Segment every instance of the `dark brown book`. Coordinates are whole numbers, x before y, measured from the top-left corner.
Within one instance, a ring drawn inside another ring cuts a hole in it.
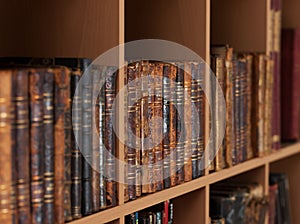
[[[44,133],[44,223],[49,224],[54,223],[55,219],[54,206],[54,73],[52,69],[47,69],[44,73],[43,96],[43,107],[44,113],[43,117]]]
[[[181,121],[184,121],[184,87],[183,89],[184,81],[184,64],[179,62],[177,63],[176,64],[177,68],[176,79],[176,85],[175,89],[176,93],[176,107],[177,111],[176,116],[176,143],[177,141],[176,150],[176,168],[177,184],[180,184],[184,182],[184,136],[184,123]]]
[[[93,79],[92,72],[88,72],[83,75],[81,79],[82,85],[82,131],[81,136],[82,134],[82,143],[81,148],[83,156],[82,163],[82,215],[86,216],[87,215],[92,214],[92,168],[90,164],[92,161],[92,83]]]
[[[177,67],[173,64],[170,65],[169,81],[170,85],[169,89],[170,93],[169,98],[170,96],[169,105],[170,109],[169,113],[169,117],[170,123],[169,121],[170,128],[169,126],[170,135],[169,133],[170,153],[170,186],[172,187],[176,185],[177,184],[176,175],[176,106],[176,79]]]
[[[163,100],[162,111],[163,121],[163,156],[164,160],[163,161],[163,165],[164,187],[166,188],[170,188],[171,186],[171,171],[170,150],[171,146],[170,141],[171,133],[172,135],[170,128],[171,127],[170,122],[170,104],[171,100],[170,97],[171,93],[170,90],[171,72],[171,64],[164,64],[163,69]]]
[[[271,224],[275,224],[276,216],[276,199],[278,192],[278,185],[276,184],[269,186],[269,206],[268,215],[269,219],[268,223]]]
[[[153,65],[155,66],[152,80],[154,81],[154,130],[153,134],[154,148],[154,162],[153,171],[155,186],[155,191],[159,191],[163,189],[164,187],[164,178],[163,172],[164,174],[163,161],[163,143],[162,145],[163,138],[162,123],[163,117],[162,113],[163,103],[162,99],[163,75],[163,63],[157,62]]]
[[[16,156],[15,163],[16,161],[17,179],[17,197],[18,217],[19,223],[31,223],[30,193],[30,153],[29,122],[29,101],[28,97],[29,87],[29,79],[28,70],[21,69],[19,70],[15,70],[13,76],[13,83],[14,89],[13,100],[15,105],[15,109],[16,143]]]
[[[70,106],[69,98],[70,92],[69,93],[70,76],[70,72],[68,69],[60,67],[62,68],[54,68],[54,80],[55,84],[54,91],[55,116],[54,131],[54,181],[55,197],[54,201],[55,205],[55,223],[59,224],[64,223],[65,219],[64,212],[64,189],[65,171],[64,167],[65,149],[65,114]]]
[[[282,138],[283,141],[294,141],[299,139],[300,133],[300,96],[299,92],[300,84],[300,71],[299,67],[300,51],[300,29],[282,29],[282,37],[281,48],[282,52],[281,59],[281,90],[282,88],[281,97],[281,108],[282,114],[281,118]]]
[[[191,70],[191,65],[189,62],[185,62],[184,65],[184,118],[184,169],[184,181],[188,181],[192,180],[192,154],[191,143],[192,131],[191,126],[192,122],[191,118],[192,114],[191,105],[191,87],[192,83]]]
[[[79,86],[78,84],[80,80],[81,76],[81,69],[76,69],[71,72],[71,86],[72,108],[72,119],[73,131],[71,137],[71,151],[72,155],[71,164],[71,177],[72,181],[71,188],[71,210],[73,219],[77,219],[82,217],[81,208],[82,199],[81,195],[82,187],[82,155],[80,150],[81,140],[81,133],[82,109],[81,105],[82,105],[81,85]]]
[[[45,69],[31,69],[29,79],[29,89],[30,111],[30,153],[31,161],[30,159],[31,169],[31,203],[32,223],[43,223],[44,195],[44,132],[43,119],[44,113],[43,106],[44,108],[43,96],[44,74]]]
[[[12,71],[8,70],[0,70],[1,82],[3,85],[0,91],[0,139],[1,143],[0,148],[1,156],[0,163],[1,161],[0,178],[1,182],[0,195],[0,223],[13,223],[13,214],[11,208],[12,202],[11,198],[12,190],[12,153],[12,142],[13,140],[11,134],[11,115],[12,81]]]
[[[134,63],[130,65],[128,65],[127,72],[127,78],[128,83],[127,85],[128,90],[127,101],[128,109],[127,107],[128,117],[128,122],[129,132],[127,138],[127,150],[128,176],[128,192],[129,200],[137,199],[136,198],[136,136],[136,112],[137,112],[136,108],[136,104],[137,96],[135,86],[136,88],[137,69]]]
[[[116,155],[116,144],[115,139],[116,141],[115,134],[113,128],[113,123],[115,120],[115,109],[113,106],[116,94],[116,82],[117,72],[114,67],[108,67],[105,74],[105,110],[104,131],[105,135],[104,142],[106,150],[107,150],[105,162],[106,174],[107,179],[106,186],[106,197],[107,207],[116,206],[117,202],[117,194],[116,173],[116,161],[115,163]]]

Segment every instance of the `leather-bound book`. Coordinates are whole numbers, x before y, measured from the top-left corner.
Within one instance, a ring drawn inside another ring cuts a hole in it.
[[[78,84],[81,77],[81,69],[76,69],[71,71],[71,86],[72,108],[72,119],[73,131],[71,137],[71,145],[72,149],[71,150],[72,154],[71,165],[71,176],[72,180],[71,189],[71,206],[72,218],[75,219],[81,218],[82,214],[81,213],[81,205],[82,199],[81,195],[82,187],[82,155],[80,150],[81,132],[80,133],[81,126],[82,114],[82,110],[81,106],[82,102],[81,88],[77,87]]]
[[[71,187],[72,183],[71,172],[71,161],[72,157],[71,144],[72,124],[71,115],[71,100],[70,89],[71,77],[70,70],[65,69],[65,70],[68,74],[67,80],[69,84],[65,87],[66,89],[66,97],[68,98],[68,102],[65,109],[64,122],[64,133],[65,141],[64,162],[64,211],[65,221],[71,221],[72,219],[71,202]]]
[[[137,73],[135,64],[129,64],[127,70],[128,90],[127,101],[128,109],[127,107],[128,119],[128,124],[130,132],[129,133],[127,139],[127,152],[128,174],[128,192],[129,200],[133,200],[136,199],[136,137],[138,136],[135,136],[136,132],[136,103],[135,105],[137,98],[136,92],[135,85]]]
[[[82,76],[81,83],[82,81],[82,129],[81,127],[82,133],[82,152],[83,156],[82,163],[82,215],[88,215],[92,213],[92,168],[90,164],[92,161],[92,83],[93,79],[91,71]]]
[[[16,143],[16,158],[15,158],[17,174],[17,197],[18,217],[18,221],[20,224],[31,223],[30,193],[30,151],[29,144],[30,146],[29,129],[29,101],[28,97],[29,85],[29,79],[28,70],[21,69],[19,70],[15,70],[13,76],[13,83],[14,89],[13,100],[15,105],[15,109]]]
[[[171,186],[171,182],[170,151],[170,146],[171,148],[170,139],[170,135],[172,134],[170,128],[170,102],[171,102],[170,98],[171,92],[170,93],[171,69],[171,64],[170,64],[165,63],[163,67],[163,103],[162,107],[163,123],[163,156],[164,160],[163,165],[164,187],[166,188],[170,188]]]
[[[169,81],[170,85],[169,90],[170,91],[169,98],[170,99],[169,106],[169,129],[170,135],[169,133],[170,155],[170,186],[172,187],[176,185],[177,184],[176,177],[176,109],[175,104],[176,106],[176,78],[177,68],[174,64],[170,64]]]
[[[99,211],[100,207],[100,175],[99,171],[100,165],[99,160],[100,162],[100,144],[98,136],[100,129],[99,123],[100,115],[99,113],[100,111],[99,86],[102,72],[95,65],[95,68],[92,68],[92,77],[93,81],[92,92],[92,111],[94,111],[92,119],[92,130],[95,130],[95,133],[92,133],[92,163],[91,161],[92,169],[92,209],[94,213]]]
[[[2,85],[3,85],[0,90],[0,139],[1,143],[0,148],[1,156],[0,163],[1,161],[0,178],[0,182],[1,186],[0,191],[0,223],[13,223],[13,219],[11,207],[12,203],[11,199],[12,189],[12,141],[11,136],[11,118],[12,78],[12,70],[0,70],[0,77]]]
[[[44,107],[43,96],[44,74],[45,69],[31,69],[29,79],[29,89],[30,111],[30,136],[31,176],[31,203],[32,223],[43,223],[44,217],[43,218],[44,196],[44,127],[43,123]]]
[[[142,79],[141,91],[142,95],[141,96],[141,116],[140,114],[141,120],[141,134],[140,132],[141,140],[141,163],[143,168],[142,173],[142,193],[149,193],[149,187],[150,189],[148,178],[150,171],[148,168],[149,160],[148,152],[149,152],[148,148],[149,146],[148,144],[149,142],[145,140],[149,137],[149,132],[148,111],[149,104],[148,99],[148,82],[149,66],[149,62],[147,61],[142,61],[141,64],[141,81]]]
[[[62,67],[60,68],[54,68],[54,80],[55,84],[54,91],[55,119],[54,128],[54,181],[55,185],[54,187],[55,191],[54,195],[55,211],[55,223],[64,223],[65,219],[64,212],[64,189],[65,171],[64,167],[65,151],[65,114],[70,106],[69,98],[70,92],[69,93],[70,75],[70,71],[67,69]]]
[[[154,78],[155,70],[155,63],[151,62],[149,62],[148,81],[148,121],[149,125],[148,146],[148,175],[147,180],[149,184],[149,193],[153,193],[156,189],[154,175],[155,152],[155,147],[154,149],[155,143],[155,121],[154,123],[155,117],[155,91],[154,93],[155,87],[155,82]]]
[[[278,194],[278,185],[276,184],[274,184],[269,186],[269,203],[268,216],[269,220],[268,223],[271,224],[275,224],[276,216],[276,198]]]
[[[55,218],[54,207],[54,73],[52,69],[47,69],[44,73],[43,96],[43,107],[44,113],[43,117],[44,133],[44,223],[49,224],[54,223]]]
[[[281,91],[281,108],[282,114],[281,118],[282,138],[283,141],[294,141],[299,139],[300,135],[300,96],[299,92],[300,84],[300,71],[299,67],[300,53],[300,29],[282,29],[282,38],[281,47],[282,51],[281,60]]]
[[[246,160],[247,158],[247,150],[246,125],[246,120],[247,116],[246,111],[247,111],[246,104],[246,97],[247,91],[246,87],[247,83],[246,84],[247,72],[247,65],[246,58],[243,56],[239,56],[238,62],[239,64],[240,87],[240,94],[239,101],[240,99],[239,106],[239,119],[240,125],[239,123],[240,137],[240,149],[238,152],[238,161],[241,162]]]
[[[116,82],[117,72],[114,72],[114,67],[108,67],[105,74],[105,110],[104,131],[105,135],[104,140],[105,147],[107,151],[106,156],[105,162],[106,166],[106,175],[107,179],[106,188],[106,193],[107,207],[116,206],[117,202],[117,196],[116,173],[116,164],[115,160],[116,155],[116,151],[115,134],[113,128],[113,123],[115,120],[115,109],[113,106],[116,94]]]
[[[197,76],[198,68],[198,64],[193,62],[190,63],[191,69],[191,73],[192,77],[191,84],[191,93],[190,97],[191,101],[191,149],[192,175],[192,179],[194,179],[198,177],[198,138],[199,133],[198,132],[200,128],[198,109],[199,106],[197,105],[199,101],[198,89]]]
[[[184,132],[185,137],[184,139],[185,143],[184,144],[184,181],[188,181],[192,180],[192,156],[191,143],[192,131],[191,127],[192,123],[191,116],[192,118],[191,97],[191,88],[192,82],[191,69],[191,65],[189,62],[185,62],[184,65],[184,70],[185,68],[184,75]]]
[[[198,172],[197,177],[199,177],[203,175],[205,166],[204,165],[204,161],[203,157],[204,153],[204,142],[205,122],[205,107],[204,103],[205,99],[205,95],[202,87],[204,84],[205,75],[206,69],[206,64],[202,62],[199,62],[197,66],[196,76],[197,94],[196,107],[198,115],[199,127],[198,137],[197,144],[198,151],[197,160],[197,166],[198,166],[197,170]]]
[[[177,180],[177,184],[180,184],[184,182],[184,174],[185,176],[184,169],[184,125],[183,120],[184,122],[184,87],[183,89],[184,81],[184,64],[180,62],[179,62],[177,63],[176,64],[177,68],[176,79],[176,85],[175,89],[176,95],[176,107],[177,111],[176,116],[176,144],[177,142],[176,149],[176,166]]]
[[[155,187],[155,191],[159,191],[163,189],[164,187],[164,178],[163,173],[164,169],[163,165],[163,133],[162,129],[163,123],[162,124],[163,119],[162,110],[163,105],[162,96],[162,89],[163,85],[162,81],[163,77],[163,63],[157,62],[155,64],[153,80],[154,82],[154,130],[153,134],[154,148],[154,162],[153,171]]]

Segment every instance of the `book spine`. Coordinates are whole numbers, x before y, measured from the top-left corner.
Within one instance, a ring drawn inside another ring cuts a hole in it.
[[[136,199],[136,136],[136,112],[137,112],[135,103],[137,99],[135,87],[136,86],[134,80],[136,80],[136,76],[137,74],[135,65],[129,65],[127,74],[128,80],[128,94],[127,98],[128,106],[127,110],[128,112],[128,122],[130,133],[129,131],[127,142],[127,152],[128,174],[128,192],[129,200],[133,200]]]
[[[257,111],[258,119],[257,123],[258,125],[258,134],[257,138],[258,142],[258,156],[263,156],[265,155],[264,142],[264,127],[265,121],[264,116],[264,112],[266,108],[265,103],[265,77],[266,73],[265,68],[266,68],[265,63],[266,63],[265,56],[260,54],[259,59],[259,74],[258,80],[259,78],[258,85],[258,113]]]
[[[192,77],[191,86],[191,97],[190,95],[191,101],[191,150],[192,170],[192,179],[194,179],[198,177],[198,138],[199,134],[198,131],[200,127],[198,109],[199,111],[199,104],[198,106],[199,98],[198,92],[197,75],[197,70],[198,65],[195,63],[191,63],[191,73]]]
[[[177,184],[176,175],[176,169],[177,171],[176,164],[176,79],[177,67],[174,65],[170,65],[170,76],[168,77],[170,80],[169,95],[170,99],[169,106],[170,107],[169,116],[170,123],[169,124],[169,129],[170,135],[169,133],[170,153],[170,186],[172,187],[176,185]]]
[[[85,74],[82,78],[82,129],[81,127],[82,133],[82,152],[83,156],[82,163],[82,215],[86,216],[87,215],[92,214],[92,169],[90,163],[92,160],[92,82],[93,78],[91,72]]]
[[[149,63],[148,84],[148,118],[149,126],[148,147],[148,172],[149,174],[147,179],[149,183],[149,193],[152,193],[156,191],[155,184],[154,173],[155,153],[155,147],[154,149],[155,144],[154,140],[155,136],[155,121],[154,123],[155,115],[155,91],[154,93],[155,87],[155,83],[154,79],[155,71],[155,64],[150,62]]]
[[[204,147],[205,117],[205,107],[204,105],[205,97],[202,85],[204,85],[205,72],[206,68],[206,64],[204,63],[199,63],[197,67],[197,80],[196,78],[197,86],[197,95],[196,108],[198,112],[199,120],[199,130],[197,143],[198,153],[197,157],[198,173],[198,177],[202,176],[204,173],[204,161],[203,157],[204,153]]]
[[[141,72],[141,67],[140,63],[136,63],[136,79],[137,77],[136,84],[136,95],[135,114],[136,112],[135,121],[136,127],[135,131],[136,141],[135,145],[136,151],[136,197],[140,197],[142,193],[142,188],[141,184],[142,179],[141,164],[141,154],[142,148],[141,143],[141,108],[142,90],[141,92],[142,87]]]
[[[105,209],[107,205],[106,196],[106,179],[105,160],[106,156],[105,145],[104,139],[105,141],[105,131],[104,133],[105,123],[105,85],[103,85],[100,91],[99,100],[99,176],[100,196],[100,206],[99,204],[100,209]]]
[[[92,168],[92,207],[93,213],[98,212],[100,209],[100,175],[99,171],[100,165],[99,160],[100,162],[100,150],[99,139],[97,133],[99,133],[100,129],[99,122],[100,115],[99,114],[100,107],[98,95],[99,93],[99,89],[101,74],[99,70],[95,69],[92,73],[93,84],[92,95],[92,110],[94,115],[92,117],[92,131],[93,129],[92,138],[92,164],[91,162]]]
[[[177,141],[176,150],[176,168],[177,184],[180,184],[184,182],[184,135],[183,137],[184,131],[184,125],[183,121],[184,117],[184,91],[183,87],[184,77],[184,65],[181,63],[177,63],[176,84],[175,90],[176,92],[176,106],[177,110],[176,119],[176,143]]]
[[[232,59],[233,49],[231,48],[227,48],[226,55],[225,63],[226,69],[226,79],[225,83],[226,88],[225,92],[226,110],[226,130],[225,135],[226,165],[227,167],[231,167],[233,165],[232,162],[233,159],[232,154],[232,150],[234,146],[234,140],[235,142],[234,133],[234,127],[233,98],[234,94],[233,87],[233,66]]]
[[[12,79],[12,72],[3,70],[0,72],[1,78],[1,82],[4,86],[0,90],[0,142],[1,140],[0,148],[1,156],[0,160],[1,164],[0,175],[1,182],[0,195],[0,223],[13,223],[13,219],[11,207],[12,203],[11,199],[12,189],[12,143],[13,139],[11,139],[11,109]]]
[[[149,132],[148,113],[149,104],[148,101],[148,82],[149,64],[147,61],[143,61],[141,65],[141,78],[142,82],[141,89],[142,96],[141,103],[141,135],[141,150],[142,154],[141,157],[141,163],[143,168],[142,173],[142,193],[149,193],[149,188],[150,188],[148,179],[149,175],[150,172],[148,168],[149,160],[148,151],[149,153],[148,147],[149,147],[148,143],[150,143],[146,140],[149,136]]]
[[[53,103],[54,95],[54,75],[53,71],[50,69],[44,73],[43,98],[44,108],[43,124],[44,126],[44,144],[45,142],[44,149],[44,223],[49,224],[54,223],[55,214],[54,213],[54,101]]]
[[[70,70],[64,68],[64,72],[68,73],[67,80],[68,84],[66,88],[66,92],[67,102],[65,109],[64,120],[64,133],[65,140],[64,161],[64,213],[65,221],[71,221],[72,219],[71,202],[71,186],[72,182],[71,175],[71,158],[72,160],[71,143],[72,124],[71,115],[71,105],[70,84]]]
[[[29,88],[28,70],[19,70],[13,73],[13,80],[14,92],[13,99],[15,104],[16,118],[15,122],[16,126],[16,155],[17,181],[17,196],[18,218],[18,223],[23,224],[31,223],[30,196],[30,151],[29,144],[30,146],[29,129],[29,103],[28,94]]]
[[[216,87],[215,88],[215,83],[212,78],[208,78],[207,83],[209,89],[208,90],[208,95],[209,101],[211,105],[210,107],[209,124],[210,133],[211,137],[210,137],[212,141],[209,142],[209,147],[210,151],[208,153],[208,162],[210,163],[208,167],[209,172],[212,172],[216,170],[216,161],[217,163],[216,156],[216,121],[216,117],[215,119],[216,113],[216,95],[215,91]],[[217,58],[214,54],[211,57],[211,68],[214,73],[215,77],[216,76],[217,66]],[[215,123],[212,122],[214,121]]]
[[[69,92],[68,88],[69,84],[69,72],[65,69],[60,68],[56,68],[55,70],[54,83],[55,81],[54,94],[55,115],[54,134],[54,186],[55,194],[54,192],[55,216],[55,223],[61,224],[65,222],[64,213],[64,177],[65,173],[64,168],[65,136],[64,121],[65,123],[65,113],[68,106],[69,108]]]
[[[111,207],[116,206],[117,202],[116,169],[115,157],[116,155],[115,134],[113,129],[113,125],[115,113],[115,109],[113,107],[113,103],[115,98],[116,92],[116,79],[117,73],[113,73],[113,68],[108,68],[106,73],[105,94],[105,111],[104,130],[106,134],[104,142],[106,148],[108,152],[106,156],[106,162],[105,160],[106,168],[105,166],[107,178],[106,188],[107,198],[106,196],[107,203],[107,207]]]
[[[43,114],[44,116],[43,107],[43,93],[44,75],[44,71],[32,69],[30,72],[29,81],[30,85],[29,86],[30,108],[30,118],[31,122],[30,127],[30,137],[31,175],[31,203],[32,223],[43,223],[44,217],[43,218],[44,196],[44,144],[44,137]]]
[[[81,142],[81,137],[80,133],[82,116],[82,110],[81,106],[82,102],[81,88],[78,84],[81,77],[81,71],[78,69],[71,72],[71,93],[73,98],[72,109],[73,132],[71,136],[72,157],[71,162],[71,176],[72,180],[71,189],[71,210],[73,219],[77,219],[82,217],[81,210],[82,196],[81,198],[82,184],[82,155],[80,149]]]
[[[164,64],[163,71],[163,108],[162,106],[163,114],[163,150],[164,166],[164,170],[163,174],[164,178],[164,187],[166,188],[170,188],[171,186],[171,173],[170,150],[171,146],[170,141],[171,133],[172,135],[170,128],[170,101],[171,103],[170,96],[170,87],[171,69],[171,65],[169,64]]]
[[[161,63],[155,63],[154,74],[153,78],[154,84],[154,119],[154,131],[153,135],[154,147],[154,162],[153,171],[155,186],[155,191],[159,191],[163,189],[164,187],[164,178],[163,172],[164,174],[163,159],[163,143],[162,145],[163,137],[163,125],[162,121],[163,119],[162,110],[163,106],[162,95],[162,89],[163,85],[162,81],[163,77],[163,64]]]

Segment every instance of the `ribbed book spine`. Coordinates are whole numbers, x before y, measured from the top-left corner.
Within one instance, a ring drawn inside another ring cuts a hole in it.
[[[54,74],[52,69],[48,69],[44,74],[43,96],[44,110],[43,120],[44,128],[44,186],[44,223],[49,224],[54,223],[55,218],[54,207],[54,101],[53,103],[54,95]]]
[[[0,142],[1,140],[0,148],[1,156],[0,160],[1,164],[0,175],[1,182],[0,195],[0,223],[13,223],[13,218],[11,208],[12,203],[11,199],[12,183],[12,151],[11,126],[11,104],[12,82],[12,72],[7,70],[2,70],[0,73],[0,78],[3,85],[0,90]]]
[[[176,120],[176,143],[177,141],[176,150],[176,162],[177,184],[180,184],[184,182],[184,135],[183,137],[184,131],[184,122],[183,124],[184,116],[184,91],[183,87],[184,77],[184,64],[180,63],[177,63],[176,85],[176,105],[177,109]]]
[[[170,96],[169,94],[170,100],[169,106],[170,108],[169,116],[170,124],[169,130],[170,132],[169,136],[170,150],[170,184],[173,188],[177,183],[176,172],[176,106],[176,79],[177,67],[171,63],[170,68],[170,77],[169,75],[170,83]]]
[[[29,101],[28,97],[29,85],[28,70],[19,70],[13,73],[13,81],[14,91],[13,100],[15,104],[16,118],[15,122],[16,126],[16,155],[17,181],[17,196],[18,218],[20,224],[24,224],[31,223],[30,196],[30,190],[29,186],[30,182],[30,151],[29,144],[30,146],[29,129]]]
[[[72,116],[73,132],[71,136],[72,157],[71,164],[71,176],[72,180],[71,189],[71,210],[73,219],[77,219],[82,217],[81,212],[81,207],[82,199],[81,195],[82,187],[82,155],[80,149],[81,142],[81,137],[80,133],[82,117],[82,106],[81,108],[82,100],[81,89],[78,85],[79,81],[81,77],[81,71],[78,69],[71,72],[71,85],[72,107]]]
[[[97,133],[99,133],[100,129],[99,122],[100,117],[99,116],[99,112],[100,108],[99,99],[98,94],[99,96],[99,88],[101,76],[100,70],[96,68],[92,68],[93,81],[92,98],[92,109],[93,113],[92,120],[92,131],[93,129],[92,138],[92,164],[91,162],[92,168],[92,209],[94,213],[99,211],[100,207],[100,178],[99,174],[100,162],[99,164],[100,158],[100,150],[99,139]]]
[[[105,88],[105,111],[104,130],[106,135],[104,143],[106,148],[108,152],[106,156],[106,162],[105,160],[106,168],[107,181],[106,186],[106,193],[107,207],[116,206],[117,202],[116,167],[115,159],[116,153],[115,134],[113,128],[113,124],[115,115],[115,109],[113,108],[113,104],[116,94],[116,79],[117,73],[113,72],[113,68],[108,68],[105,75],[106,79]]]
[[[82,133],[82,152],[83,156],[82,163],[82,213],[84,216],[92,213],[92,170],[91,166],[89,162],[92,162],[92,82],[93,78],[91,72],[87,72],[82,78],[82,129],[81,127]]]
[[[128,70],[127,75],[128,79],[128,94],[127,98],[128,106],[127,110],[128,114],[128,122],[130,133],[129,131],[127,142],[127,152],[128,174],[128,190],[129,200],[132,200],[136,198],[136,139],[134,139],[138,136],[135,136],[136,132],[136,111],[137,113],[136,106],[136,99],[137,99],[135,87],[136,86],[134,81],[136,78],[137,73],[136,71],[136,67],[134,64],[128,66]]]
[[[65,175],[64,166],[65,138],[65,129],[64,125],[65,119],[65,113],[69,105],[69,92],[68,88],[69,84],[69,72],[65,69],[59,68],[55,68],[55,74],[54,78],[55,83],[54,92],[55,117],[54,130],[54,165],[54,187],[55,191],[54,195],[55,199],[55,223],[60,224],[65,222],[64,214],[64,180]]]
[[[171,65],[166,63],[163,67],[163,104],[162,108],[163,122],[163,159],[164,157],[163,164],[164,169],[163,167],[164,173],[163,171],[164,179],[164,187],[166,188],[170,188],[171,184],[171,180],[170,153],[170,137],[171,133],[170,128],[170,93],[170,87],[171,69]]]
[[[44,71],[40,70],[32,69],[30,72],[29,81],[30,117],[31,122],[30,127],[30,140],[31,172],[31,203],[32,223],[43,223],[44,221],[43,213],[44,199],[44,137],[43,114],[44,116],[43,107],[43,93],[44,75]]]
[[[153,170],[155,186],[155,191],[159,191],[163,189],[164,188],[164,184],[163,171],[164,171],[163,164],[163,143],[162,145],[163,138],[162,125],[163,127],[162,120],[163,120],[162,109],[163,105],[162,100],[162,88],[163,82],[162,84],[163,74],[163,63],[155,63],[153,82],[154,80],[154,120],[154,130],[155,130],[153,134],[154,146],[154,165]]]

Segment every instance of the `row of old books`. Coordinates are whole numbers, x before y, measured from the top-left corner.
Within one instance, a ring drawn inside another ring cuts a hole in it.
[[[288,176],[284,173],[271,173],[269,179],[269,224],[281,223],[290,224],[292,223],[291,218],[291,211],[289,193],[289,183]]]
[[[254,157],[268,155],[272,150],[272,119],[273,115],[272,111],[273,99],[273,61],[264,54],[260,53],[234,53],[232,48],[226,45],[211,47],[211,67],[223,91],[226,107],[226,127],[224,140],[219,147],[215,144],[214,147],[217,151],[214,161],[210,167],[210,171],[217,171],[226,167],[232,166]],[[214,143],[222,127],[221,113],[225,110],[224,106],[217,101],[221,98],[217,94],[213,94],[213,100],[216,110],[211,115],[210,119],[216,120],[215,127],[211,127],[213,131]]]
[[[240,183],[224,182],[222,183],[217,183],[211,187],[210,196],[210,211],[211,223],[224,223],[229,224],[242,223],[257,224],[261,224],[265,223],[265,217],[268,210],[268,202],[264,194],[262,185],[255,183]]]
[[[1,159],[0,177],[1,181],[0,196],[1,203],[0,210],[0,223],[62,223],[82,217],[117,204],[117,196],[115,160],[115,141],[113,133],[113,117],[115,112],[112,105],[116,91],[116,82],[117,72],[111,67],[104,67],[93,72],[89,75],[82,77],[83,71],[89,65],[89,60],[69,59],[48,59],[51,61],[35,61],[24,59],[24,61],[13,64],[7,64],[0,72],[0,78],[2,86],[0,92],[0,133],[1,143],[0,147]],[[105,77],[105,84],[96,102],[92,102],[94,92],[93,85],[98,82],[101,77]],[[94,122],[101,136],[93,137],[92,130]],[[93,105],[98,109],[98,113],[92,114]],[[104,144],[107,152],[104,150]]]
[[[141,61],[128,64],[127,69],[127,117],[128,121],[125,158],[128,165],[127,174],[126,174],[128,186],[125,190],[125,198],[129,200],[133,200],[145,193],[151,193],[183,183],[199,177],[203,175],[204,163],[203,155],[204,149],[204,94],[201,85],[204,79],[205,63],[187,62],[166,63],[154,61]]]
[[[125,217],[125,223],[128,224],[173,224],[174,222],[174,205],[172,201],[168,200],[164,202],[159,204],[158,204],[146,209],[133,213]]]

